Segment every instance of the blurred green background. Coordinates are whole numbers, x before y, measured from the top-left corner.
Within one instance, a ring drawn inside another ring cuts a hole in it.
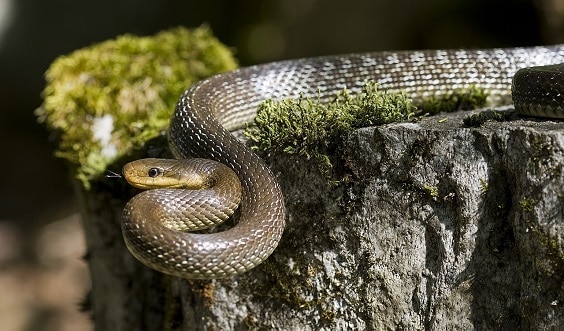
[[[56,56],[125,33],[147,35],[171,27],[180,25],[192,27],[207,23],[220,40],[234,49],[242,66],[283,59],[329,54],[382,50],[425,48],[517,46],[560,42],[563,37],[549,28],[549,21],[538,1],[526,0],[425,0],[370,1],[366,0],[276,0],[266,1],[244,0],[236,1],[220,0],[192,1],[104,0],[92,2],[80,2],[68,0],[0,0],[0,149],[2,153],[0,196],[0,220],[17,222],[18,226],[25,227],[46,221],[60,213],[75,209],[69,180],[62,163],[52,157],[53,146],[45,129],[36,122],[32,111],[41,104],[40,93],[44,85],[43,73]],[[556,6],[563,1],[553,0]]]

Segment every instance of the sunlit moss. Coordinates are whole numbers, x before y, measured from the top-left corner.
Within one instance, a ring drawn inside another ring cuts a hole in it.
[[[229,49],[220,43],[206,26],[194,29],[177,28],[148,37],[126,35],[82,49],[56,59],[45,74],[47,84],[42,94],[44,102],[36,112],[40,122],[44,123],[56,134],[59,144],[56,155],[69,161],[76,171],[76,176],[88,188],[88,181],[104,171],[108,163],[134,148],[141,146],[144,141],[156,136],[166,128],[178,98],[186,88],[201,79],[216,73],[234,69],[237,65]]]
[[[480,184],[480,193],[481,195],[485,195],[488,191],[489,189],[489,185],[487,179],[483,178],[479,178]]]
[[[303,97],[296,99],[286,99],[281,101],[267,100],[260,105],[254,124],[248,127],[245,132],[252,142],[254,150],[270,152],[283,152],[302,156],[317,161],[322,172],[327,175],[330,171],[332,166],[330,155],[339,148],[345,136],[353,130],[362,127],[409,120],[414,116],[415,107],[407,96],[403,93],[391,93],[377,90],[377,84],[371,82],[366,82],[363,89],[360,93],[353,95],[346,90],[338,92],[333,100],[328,103],[323,103],[313,99]]]
[[[439,195],[439,191],[437,186],[427,185],[429,184],[424,184],[423,189],[428,195],[430,197],[434,200],[436,200],[437,199]]]
[[[298,155],[315,160],[324,174],[328,176],[332,168],[332,156],[340,147],[348,133],[357,128],[411,120],[416,119],[416,114],[431,114],[478,108],[486,103],[488,95],[484,89],[473,87],[455,90],[451,93],[438,97],[432,97],[414,102],[407,97],[405,93],[380,91],[374,82],[368,80],[360,93],[353,95],[346,90],[336,93],[334,100],[328,103],[323,103],[316,99],[301,97],[297,99],[286,99],[281,101],[267,100],[260,105],[257,116],[253,124],[248,127],[245,133],[250,139],[255,150],[271,153],[281,152]]]

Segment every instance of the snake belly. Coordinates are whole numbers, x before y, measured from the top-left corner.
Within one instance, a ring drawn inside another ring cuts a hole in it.
[[[170,148],[178,159],[194,157],[211,159],[226,165],[236,173],[241,183],[242,191],[239,222],[227,231],[209,234],[194,234],[146,225],[160,222],[155,215],[143,216],[141,220],[126,216],[122,227],[125,240],[143,255],[142,262],[158,271],[185,278],[218,278],[229,277],[249,270],[264,261],[279,244],[285,225],[285,209],[283,195],[274,175],[264,162],[229,132],[240,129],[255,118],[259,103],[268,98],[278,99],[304,96],[327,100],[344,87],[353,92],[360,90],[366,80],[374,80],[382,90],[402,90],[414,99],[445,94],[454,89],[475,86],[483,88],[489,93],[489,99],[495,103],[511,102],[512,77],[521,68],[564,63],[564,45],[543,47],[472,50],[438,50],[383,52],[309,58],[277,62],[244,68],[211,77],[191,87],[180,97],[168,131]],[[533,116],[563,118],[562,99],[549,101],[553,106],[547,111],[535,107],[539,102],[533,101],[533,107],[525,107],[521,112]],[[544,89],[554,85],[549,79],[528,77],[525,84],[516,87],[519,92],[533,81]],[[165,201],[168,209],[180,208],[174,202]],[[531,98],[525,96],[523,104],[530,103]],[[127,205],[134,210],[138,207]]]

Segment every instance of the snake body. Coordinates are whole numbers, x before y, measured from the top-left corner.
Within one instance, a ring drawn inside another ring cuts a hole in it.
[[[229,132],[238,129],[255,117],[259,103],[268,98],[278,99],[303,95],[326,100],[343,88],[353,91],[359,90],[367,79],[377,81],[380,89],[404,91],[413,98],[444,94],[454,89],[477,86],[489,91],[490,99],[497,103],[511,98],[512,78],[519,68],[546,65],[556,78],[539,77],[536,72],[520,72],[515,79],[516,106],[520,107],[523,114],[544,117],[564,118],[562,88],[564,80],[561,66],[554,65],[564,62],[564,45],[545,47],[475,50],[441,50],[384,52],[310,58],[277,62],[244,68],[211,77],[189,88],[180,98],[170,123],[169,144],[176,157],[180,159],[195,157],[214,160],[232,169],[240,181],[242,190],[239,222],[227,231],[208,234],[194,234],[170,229],[163,214],[186,207],[182,198],[150,193],[131,199],[124,211],[123,234],[128,247],[135,256],[147,265],[164,273],[186,278],[216,278],[227,277],[247,271],[264,261],[278,245],[285,225],[285,210],[283,196],[274,175],[260,158]],[[529,93],[531,84],[540,85],[543,90],[532,97],[522,95]],[[561,90],[547,96],[555,85]]]

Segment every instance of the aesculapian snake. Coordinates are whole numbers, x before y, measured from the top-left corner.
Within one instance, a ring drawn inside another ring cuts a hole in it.
[[[310,58],[277,62],[244,68],[212,77],[189,88],[180,98],[170,124],[168,142],[177,159],[196,157],[214,160],[220,163],[198,159],[190,161],[163,161],[152,159],[136,161],[124,167],[124,176],[140,188],[150,188],[146,182],[176,183],[178,179],[190,179],[180,187],[193,188],[202,183],[204,190],[196,191],[162,188],[141,192],[129,202],[124,210],[123,233],[127,246],[134,256],[151,268],[172,275],[187,278],[216,278],[227,277],[247,271],[264,261],[278,245],[285,225],[284,199],[274,175],[260,158],[230,133],[253,120],[259,103],[266,99],[305,96],[326,99],[342,89],[357,90],[369,79],[377,82],[380,89],[405,91],[409,96],[416,98],[442,94],[457,88],[473,86],[484,88],[494,102],[510,99],[513,79],[513,102],[522,115],[564,119],[564,65],[553,66],[564,61],[564,45],[543,47],[475,50],[441,50],[384,52]],[[192,228],[191,221],[209,228],[218,219],[227,218],[237,207],[240,198],[240,214],[238,223],[227,231],[207,234],[183,232]],[[519,68],[551,65],[550,67],[523,70],[515,75]],[[190,165],[189,170],[178,170],[183,163]],[[238,182],[236,176],[240,181],[241,193],[237,193]],[[227,204],[216,211],[214,205]]]

